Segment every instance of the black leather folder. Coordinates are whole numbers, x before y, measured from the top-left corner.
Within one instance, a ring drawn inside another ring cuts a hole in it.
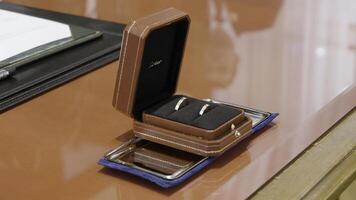
[[[67,82],[75,78],[105,65],[119,58],[119,53],[121,44],[122,32],[125,25],[116,23],[93,19],[77,16],[55,12],[32,8],[8,3],[0,2],[0,9],[2,9],[25,14],[74,25],[100,31],[103,33],[102,37],[71,48],[41,59],[28,64],[18,69],[15,74],[9,78],[0,81],[0,112],[3,112],[14,106],[39,95],[49,90]]]

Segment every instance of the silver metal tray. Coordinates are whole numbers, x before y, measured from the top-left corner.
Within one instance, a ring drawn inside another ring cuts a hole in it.
[[[132,139],[122,144],[117,148],[109,152],[105,156],[106,160],[124,165],[133,168],[170,180],[178,178],[193,168],[209,158],[182,151],[138,138],[132,138]],[[231,104],[214,101],[208,99],[205,101],[211,101],[215,103],[219,103],[230,106],[236,107],[244,110],[245,114],[252,119],[252,126],[255,127],[271,115],[271,113],[266,112],[242,106],[233,105]]]

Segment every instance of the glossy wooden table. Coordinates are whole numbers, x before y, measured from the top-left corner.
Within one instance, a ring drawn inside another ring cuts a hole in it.
[[[135,177],[103,168],[95,163],[109,149],[119,144],[117,137],[131,129],[132,121],[112,108],[111,102],[118,63],[113,63],[2,114],[0,118],[0,199],[157,199],[161,198],[184,199],[244,199],[265,183],[356,105],[356,13],[356,2],[344,0],[337,1],[283,0],[189,1],[170,1],[108,0],[102,1],[84,0],[14,0],[14,2],[31,6],[125,23],[131,20],[164,8],[172,6],[190,13],[192,20],[191,28],[179,82],[179,92],[202,98],[208,97],[280,113],[279,117],[271,127],[220,158],[211,166],[182,186],[166,190],[161,189]]]

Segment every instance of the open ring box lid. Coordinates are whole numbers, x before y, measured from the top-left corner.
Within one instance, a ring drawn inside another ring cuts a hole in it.
[[[113,101],[113,105],[116,109],[129,116],[137,120],[141,119],[143,110],[153,105],[170,97],[175,93],[186,40],[190,22],[189,16],[185,13],[174,8],[170,8],[145,18],[132,22],[130,26],[125,29],[120,57],[118,75]]]

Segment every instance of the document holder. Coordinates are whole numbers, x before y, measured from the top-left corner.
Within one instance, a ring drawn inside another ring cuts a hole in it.
[[[67,24],[75,25],[86,28],[101,31],[102,35],[101,37],[49,56],[25,65],[17,70],[11,77],[0,81],[0,112],[3,112],[10,108],[39,95],[49,90],[69,81],[118,59],[121,45],[122,33],[125,25],[93,19],[50,11],[27,7],[9,3],[0,2],[0,9],[24,14],[56,21]]]
[[[218,156],[235,146],[247,137],[269,124],[278,115],[276,114],[207,99],[199,99],[185,95],[175,94],[180,69],[190,22],[189,16],[185,13],[174,8],[170,8],[154,14],[134,21],[125,28],[113,103],[115,108],[133,119],[133,135],[117,148],[109,152],[99,161],[101,165],[136,175],[148,180],[162,187],[171,187],[183,182],[209,164]]]

